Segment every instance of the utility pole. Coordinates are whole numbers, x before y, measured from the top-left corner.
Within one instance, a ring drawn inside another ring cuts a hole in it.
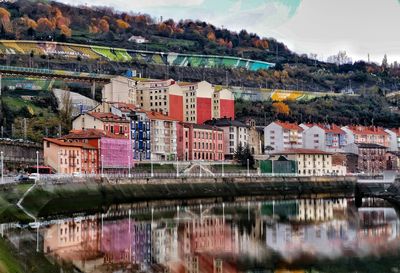
[[[226,71],[226,87],[230,86],[229,85],[228,71]]]
[[[24,120],[24,140],[28,139],[27,138],[27,129],[26,118],[24,118],[23,122]]]

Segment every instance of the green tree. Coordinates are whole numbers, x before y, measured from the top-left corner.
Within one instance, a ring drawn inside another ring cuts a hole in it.
[[[243,147],[243,146],[240,142],[239,145],[238,145],[234,155],[234,159],[240,164],[243,166],[247,166],[247,160],[249,161],[249,165],[252,169],[254,167],[255,161],[253,156],[251,153],[250,147],[246,144],[247,145]]]

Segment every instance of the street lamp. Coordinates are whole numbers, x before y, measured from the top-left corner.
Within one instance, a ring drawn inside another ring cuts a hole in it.
[[[128,173],[128,177],[131,178],[131,158],[129,154],[128,156],[128,162],[129,166]]]
[[[3,151],[1,151],[1,183],[4,184],[4,162]]]
[[[224,160],[222,160],[222,177],[224,177]]]
[[[250,176],[249,167],[249,159],[247,159],[247,176]]]
[[[153,164],[152,158],[150,155],[151,167],[151,177],[154,177],[154,173]]]
[[[37,165],[36,167],[37,173],[37,177],[39,181],[39,151],[36,151],[36,159],[37,163],[36,161]]]
[[[176,176],[179,177],[179,166],[178,157],[176,154]]]
[[[104,175],[104,156],[102,153],[101,158],[101,177],[105,176]]]

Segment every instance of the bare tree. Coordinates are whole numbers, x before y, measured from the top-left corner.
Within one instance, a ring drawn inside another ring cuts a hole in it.
[[[333,56],[328,57],[327,61],[331,63],[333,63],[339,66],[339,65],[350,64],[352,63],[352,58],[347,55],[346,51],[340,51],[335,55],[331,55]]]

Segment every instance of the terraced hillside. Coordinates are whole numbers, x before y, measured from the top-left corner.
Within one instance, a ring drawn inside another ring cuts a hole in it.
[[[44,55],[59,56],[66,58],[77,59],[104,60],[116,62],[143,62],[149,64],[188,67],[223,68],[241,68],[246,70],[255,71],[263,69],[268,69],[274,66],[273,63],[227,56],[202,55],[161,52],[146,51],[117,48],[99,46],[52,42],[32,41],[4,40],[0,40],[0,54],[9,55]]]

